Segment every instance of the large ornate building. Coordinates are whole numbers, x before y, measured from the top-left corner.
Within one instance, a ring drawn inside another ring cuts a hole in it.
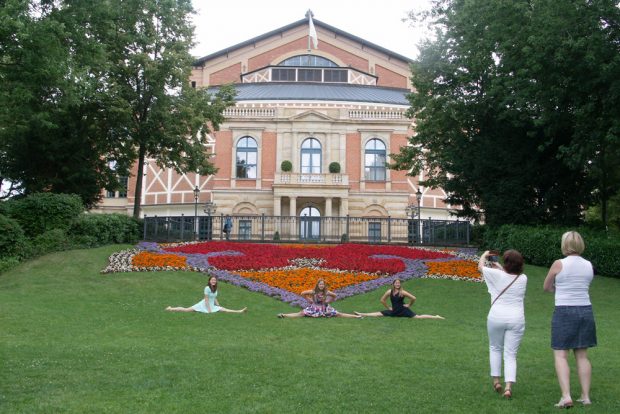
[[[403,172],[387,169],[385,165],[390,153],[396,153],[412,133],[412,121],[404,116],[409,106],[405,95],[411,91],[410,59],[307,16],[301,20],[201,58],[195,62],[190,81],[197,88],[215,88],[219,85],[234,83],[238,91],[236,105],[225,112],[226,120],[219,131],[212,133],[207,150],[214,154],[212,159],[219,170],[215,176],[180,175],[171,170],[159,170],[153,161],[130,179],[126,198],[108,197],[102,205],[132,211],[134,179],[143,179],[142,213],[151,216],[193,215],[195,207],[194,191],[197,187],[201,215],[203,203],[210,202],[217,204],[217,214],[307,217],[382,217],[405,218],[407,205],[417,205],[416,193],[420,193],[421,218],[448,219],[450,207],[443,202],[445,195],[442,190],[419,187],[418,182],[424,176],[412,177]]]

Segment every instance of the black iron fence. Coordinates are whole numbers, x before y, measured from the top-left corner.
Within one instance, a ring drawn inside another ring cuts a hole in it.
[[[470,244],[471,225],[468,221],[407,218],[341,217],[309,217],[249,215],[232,217],[232,228],[228,236],[231,240],[259,242],[296,242],[337,243],[348,242],[382,244],[416,244],[449,246],[454,245],[466,245]],[[225,216],[202,216],[201,217],[182,216],[144,217],[143,239],[147,241],[167,242],[201,240],[225,240],[227,235],[224,231]]]

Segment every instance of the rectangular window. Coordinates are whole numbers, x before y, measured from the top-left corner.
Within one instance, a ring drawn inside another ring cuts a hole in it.
[[[271,72],[272,80],[273,81],[295,81],[295,69],[272,68]]]
[[[368,227],[368,232],[369,242],[381,242],[381,222],[369,222]]]
[[[324,82],[328,82],[347,83],[348,81],[348,70],[324,69]]]
[[[125,198],[127,197],[128,177],[124,176],[126,177],[119,177],[119,182],[121,186],[118,193],[118,197],[121,198]]]
[[[250,240],[252,235],[251,228],[252,221],[250,220],[239,220],[239,239],[244,240]]]
[[[320,69],[298,69],[298,82],[322,82],[322,74]]]

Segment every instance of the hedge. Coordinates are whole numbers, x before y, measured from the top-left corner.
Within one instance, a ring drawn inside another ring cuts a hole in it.
[[[84,214],[77,219],[72,225],[68,232],[69,234],[77,243],[82,244],[86,247],[93,247],[98,245],[126,243],[132,244],[138,242],[140,235],[140,227],[138,222],[132,217],[120,214]]]
[[[7,257],[17,257],[23,249],[27,240],[23,230],[17,221],[13,219],[0,214],[0,258]]]
[[[583,257],[591,261],[597,274],[620,278],[620,257],[617,252],[620,241],[620,236],[616,234],[611,234],[586,228],[539,227],[511,225],[506,225],[498,227],[487,227],[483,233],[483,248],[504,251],[508,249],[516,249],[522,253],[527,263],[539,266],[548,267],[556,260],[563,257],[560,244],[562,234],[570,230],[578,231],[584,239],[586,246]]]
[[[23,198],[10,200],[6,202],[5,209],[7,215],[16,220],[20,225],[27,237],[35,237],[48,231],[54,229],[68,229],[74,220],[83,213],[84,209],[80,196],[73,194],[36,193]]]

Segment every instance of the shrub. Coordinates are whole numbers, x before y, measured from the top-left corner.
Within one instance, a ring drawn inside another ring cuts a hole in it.
[[[33,255],[43,255],[51,252],[68,250],[74,247],[70,239],[65,230],[61,229],[53,229],[35,237],[32,243],[33,245]]]
[[[281,164],[281,170],[284,172],[291,172],[293,167],[291,161],[287,160],[283,160]]]
[[[2,273],[12,268],[16,267],[19,263],[20,262],[19,258],[11,256],[12,257],[4,257],[0,258],[0,273]]]
[[[575,229],[548,226],[544,227],[536,227],[512,225],[506,225],[499,227],[488,227],[484,232],[484,241],[483,248],[488,249],[496,249],[502,251],[509,249],[516,249],[522,253],[526,262],[539,266],[548,267],[556,260],[563,257],[560,244],[562,234],[567,231]],[[583,257],[591,261],[597,273],[614,277],[620,277],[620,258],[617,254],[617,247],[620,243],[620,237],[616,235],[608,236],[606,233],[586,228],[576,229],[584,238],[586,246]]]
[[[0,257],[6,257],[17,256],[23,248],[26,240],[23,230],[17,221],[3,215],[0,215]]]
[[[337,162],[331,162],[328,167],[329,172],[335,174],[340,173],[341,169],[341,167],[339,163]]]
[[[349,241],[349,238],[347,233],[343,233],[341,236],[341,242],[344,243]]]
[[[9,216],[15,219],[20,225],[28,237],[34,237],[53,229],[68,229],[76,218],[83,212],[84,208],[81,199],[78,195],[70,194],[36,193],[21,199],[10,200],[6,207]]]
[[[273,239],[274,241],[278,241],[280,240],[280,236],[279,231],[275,231],[274,236],[273,234]]]
[[[72,225],[69,232],[75,243],[89,247],[100,245],[115,243],[135,243],[138,241],[140,228],[138,222],[132,217],[120,214],[84,214],[77,220]]]

